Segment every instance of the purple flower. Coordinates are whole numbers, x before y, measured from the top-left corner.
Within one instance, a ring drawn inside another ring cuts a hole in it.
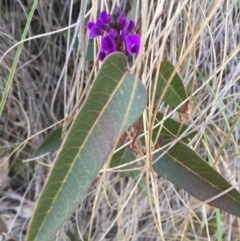
[[[99,55],[99,60],[101,60],[101,61],[108,55],[113,52],[115,52],[117,51],[117,47],[116,44],[115,39],[117,35],[117,33],[112,29],[111,28],[109,34],[103,37],[101,43],[101,51]]]
[[[101,62],[102,61],[105,59],[106,55],[107,54],[103,51],[102,50],[99,54],[98,58]]]
[[[122,29],[124,30],[121,30],[120,37],[120,39],[123,43],[126,39],[126,29]]]
[[[87,26],[88,28],[89,30],[90,28],[89,38],[92,39],[98,36],[102,36],[104,33],[104,31],[107,31],[108,27],[100,18],[98,19],[97,19],[96,23],[92,22],[88,22]],[[104,21],[106,20],[103,17]]]
[[[117,49],[116,48],[116,46],[115,39],[117,35],[115,31],[112,29],[111,28],[109,34],[103,37],[102,40],[101,44],[103,49],[107,50],[111,48]]]
[[[87,25],[88,29],[91,30],[91,28],[96,24],[93,22],[89,21]]]
[[[126,41],[126,48],[129,54],[132,56],[134,52],[135,53],[138,54],[140,49],[141,40],[140,35],[136,34],[131,34],[127,36]]]
[[[88,28],[89,30],[90,28],[89,38],[92,39],[98,36],[102,36],[104,33],[103,29],[102,29],[97,26],[102,26],[102,25],[98,23],[98,25],[93,22],[89,22],[87,26]]]
[[[115,6],[115,8],[112,15],[112,20],[111,24],[112,24],[116,25],[118,17],[120,16],[121,12],[121,10],[119,6]]]
[[[130,20],[127,28],[127,33],[132,33],[132,32],[135,27],[135,22],[132,20]]]
[[[113,52],[119,51],[131,56],[135,53],[138,54],[140,49],[141,38],[139,34],[133,33],[135,26],[135,22],[132,20],[128,21],[126,18],[125,11],[121,11],[120,7],[116,6],[114,10],[112,15],[108,13],[104,10],[100,13],[99,18],[94,22],[88,22],[87,26],[90,31],[89,34],[89,38],[92,39],[98,36],[101,36],[101,45],[100,52],[98,57],[100,61],[104,60],[106,56]]]
[[[107,29],[106,23],[105,25],[102,21],[103,20],[97,19],[96,23],[96,27],[104,31],[108,30]]]
[[[109,34],[109,35],[104,36],[101,43],[102,49],[108,53],[108,54],[112,52],[115,52],[117,49],[115,41],[113,37]]]
[[[120,30],[121,29],[123,29],[127,27],[128,23],[128,22],[125,16],[125,12],[123,11],[122,11],[119,16],[117,20],[118,20]]]
[[[162,143],[164,140],[164,138],[162,137],[159,138],[159,143]]]
[[[112,18],[111,14],[107,14],[105,10],[103,10],[100,14],[100,18],[103,23],[106,24],[110,23]]]

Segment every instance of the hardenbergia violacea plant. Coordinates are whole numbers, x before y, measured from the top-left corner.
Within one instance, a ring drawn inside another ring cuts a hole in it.
[[[124,176],[136,178],[150,158],[153,171],[189,193],[194,197],[213,206],[240,217],[240,194],[213,168],[194,151],[189,145],[190,141],[196,136],[197,132],[184,123],[167,117],[170,109],[181,118],[191,113],[191,105],[183,82],[172,63],[163,60],[153,76],[152,74],[146,82],[141,75],[141,80],[136,77],[135,69],[129,69],[129,60],[135,61],[142,66],[152,64],[144,62],[144,54],[140,57],[139,52],[144,52],[143,44],[148,43],[149,39],[144,39],[135,28],[138,23],[141,29],[141,24],[127,18],[127,13],[118,6],[110,14],[105,10],[100,11],[99,16],[95,21],[89,21],[86,25],[86,33],[98,49],[97,59],[91,59],[101,66],[85,102],[63,138],[61,129],[51,134],[38,149],[39,154],[58,150],[56,160],[37,203],[34,214],[30,223],[26,241],[48,241],[53,239],[57,232],[71,215],[85,197],[94,180],[110,155],[110,167],[120,171]],[[152,200],[146,187],[148,183],[143,174],[142,181],[138,183],[140,189]],[[114,146],[120,149],[112,156]],[[141,161],[131,163],[135,159],[141,157]],[[227,189],[232,189],[225,194],[221,195]],[[150,124],[149,120],[153,120]]]

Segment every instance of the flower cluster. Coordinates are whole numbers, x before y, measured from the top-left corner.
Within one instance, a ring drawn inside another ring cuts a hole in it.
[[[89,38],[92,39],[98,36],[102,36],[101,41],[101,49],[98,57],[100,61],[103,61],[105,57],[112,53],[117,51],[122,52],[128,55],[133,56],[134,53],[138,54],[140,49],[141,38],[139,34],[133,33],[135,26],[135,22],[132,20],[128,21],[125,15],[125,11],[121,11],[121,9],[117,6],[114,11],[112,15],[108,13],[104,10],[101,12],[99,17],[96,22],[88,22],[87,26],[90,31]]]

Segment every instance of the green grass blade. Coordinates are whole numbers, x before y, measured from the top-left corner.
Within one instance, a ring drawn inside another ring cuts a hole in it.
[[[1,117],[2,113],[7,97],[12,81],[14,76],[18,61],[23,47],[24,42],[21,42],[18,46],[18,48],[14,59],[13,64],[11,68],[10,73],[7,80],[6,86],[4,89],[3,95],[0,104],[0,115]],[[27,22],[24,29],[21,39],[21,41],[25,40],[26,36],[29,29],[32,18],[38,3],[38,0],[34,0],[31,10],[28,17]]]

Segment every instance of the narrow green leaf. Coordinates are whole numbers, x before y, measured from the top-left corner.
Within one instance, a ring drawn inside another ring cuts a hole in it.
[[[147,182],[144,176],[143,175],[138,183],[138,188],[142,191],[144,195],[148,197],[148,191]],[[139,177],[140,171],[136,170],[132,171],[131,172],[131,176],[135,182],[137,182]],[[155,197],[151,196],[151,199],[154,203],[154,198]]]
[[[77,37],[76,36],[73,46],[73,48],[76,52],[78,50],[79,42]],[[74,30],[70,30],[69,36],[70,38],[70,44],[73,40],[74,34]],[[64,36],[65,40],[67,41],[68,36],[68,32],[65,32],[63,36]]]
[[[112,159],[110,163],[110,167],[112,168],[120,166],[124,164],[125,164],[129,163],[135,159],[135,157],[133,153],[127,148],[122,148],[121,150],[115,153],[112,157]],[[127,165],[129,166],[121,167],[120,171],[121,170],[122,170],[121,175],[123,177],[130,176],[130,172],[124,170],[129,169],[130,169],[134,167],[134,165]]]
[[[86,194],[93,181],[96,177],[100,169],[106,160],[116,141],[118,136],[128,129],[141,115],[146,105],[147,99],[147,95],[146,90],[142,83],[138,81],[136,89],[134,89],[135,77],[126,73],[127,67],[127,59],[122,53],[113,53],[104,62],[100,70],[88,97],[85,103],[68,133],[67,137],[61,146],[59,154],[46,184],[37,204],[27,235],[27,241],[47,241],[52,240],[58,230],[77,207]],[[123,128],[122,127],[125,116],[130,105],[130,110]],[[133,92],[135,98],[131,98]]]
[[[59,127],[50,133],[47,137],[42,143],[37,150],[37,153],[40,154],[44,154],[48,152],[52,152],[56,151],[60,148],[61,144],[62,127]]]
[[[93,62],[94,60],[94,42],[91,38],[88,43],[86,56],[86,60],[89,61]],[[78,38],[75,38],[75,41],[73,47],[76,52],[77,52],[79,44]],[[74,35],[74,31],[72,29],[70,32],[70,42],[74,41],[73,40]],[[64,37],[67,42],[68,33],[67,31],[65,34],[64,32]],[[96,45],[96,54],[98,51],[98,49]]]
[[[135,155],[127,148],[124,148],[122,149],[113,155],[110,165],[110,167],[116,167],[130,162],[134,160],[135,159]],[[124,170],[129,169],[136,167],[136,164],[132,164],[125,167],[123,167],[120,169],[124,172],[121,173],[121,177],[127,177],[131,176],[134,181],[137,182],[139,177],[140,171],[136,170],[128,171],[128,172]],[[138,183],[138,188],[147,196],[148,196],[148,192],[146,179],[143,177],[142,176],[140,180]],[[154,200],[153,198],[152,196],[152,200]]]
[[[163,98],[164,101],[172,107],[175,108],[180,105],[183,101],[187,99],[187,94],[182,81],[179,75],[176,73],[171,81]],[[160,68],[157,85],[156,93],[156,97],[159,98],[161,95],[170,77],[174,70],[174,66],[168,61],[163,61],[160,66]],[[184,106],[186,105],[183,105],[177,110],[183,112],[184,110]]]
[[[186,124],[180,125],[182,124],[178,122],[171,118],[164,119],[163,126],[161,127],[161,125],[154,129],[152,134],[152,138],[155,143],[155,141],[157,136],[160,128],[162,127],[159,137],[162,137],[164,141],[163,141],[162,145],[169,143],[172,139],[181,135],[188,127]],[[190,143],[189,142],[197,133],[197,131],[190,130],[191,133],[187,135],[183,138],[181,140],[186,143]],[[164,114],[159,112],[158,114],[157,112],[156,120],[155,124],[163,120]]]
[[[179,137],[188,127],[186,124],[180,125],[182,124],[178,122],[171,118],[168,118],[164,120],[163,124],[158,126],[153,129],[152,136],[153,143],[156,143],[154,142],[161,144],[161,146],[163,146],[168,143],[172,141],[175,137]],[[197,134],[197,131],[191,130],[189,130],[190,134],[188,134],[181,139],[184,143],[188,144],[193,137]],[[164,117],[164,113],[158,112],[156,118],[155,125],[162,121]],[[145,145],[145,139],[143,136],[140,141]],[[158,138],[158,141],[156,142],[156,138]],[[160,139],[162,139],[161,143],[160,143]]]
[[[88,43],[87,51],[86,56],[86,60],[92,62],[94,61],[94,42],[91,38]],[[96,54],[98,51],[98,49],[96,45]]]
[[[205,201],[216,196],[231,187],[231,184],[224,179],[219,173],[208,164],[200,157],[190,148],[183,143],[179,142],[171,148],[165,155],[158,160],[157,158],[163,153],[161,152],[154,154],[153,158],[153,167],[157,174],[162,176],[171,182],[182,188],[190,194],[201,201]],[[240,217],[240,194],[235,188],[229,192],[218,198],[210,202],[209,201],[209,205],[216,207],[229,213]],[[154,164],[154,160],[157,160],[155,163]]]

